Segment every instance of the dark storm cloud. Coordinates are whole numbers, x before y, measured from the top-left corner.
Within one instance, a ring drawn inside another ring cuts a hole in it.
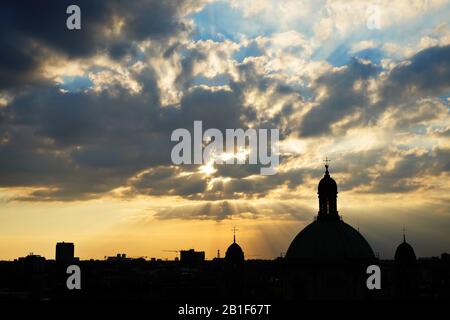
[[[418,99],[437,96],[446,93],[450,88],[450,46],[427,48],[413,56],[410,61],[400,64],[390,72],[379,93],[381,100],[374,105],[371,105],[367,85],[364,81],[371,77],[378,77],[381,70],[374,65],[362,63],[354,59],[345,69],[319,77],[314,86],[318,88],[324,86],[327,91],[327,97],[305,115],[300,127],[300,136],[316,136],[330,133],[332,125],[349,115],[356,115],[356,119],[349,125],[354,126],[375,122],[388,106],[394,105],[398,107],[407,103],[414,104]],[[362,80],[362,88],[354,91],[354,85],[357,80]],[[415,112],[406,107],[401,112]]]
[[[237,174],[234,170],[230,175],[226,175],[227,171],[220,168],[230,166],[224,165],[215,165],[217,172],[206,178],[203,173],[198,172],[198,166],[193,166],[189,169],[171,166],[161,166],[153,168],[141,175],[136,179],[130,182],[131,194],[164,195],[174,195],[183,197],[194,200],[211,200],[251,198],[259,198],[265,196],[271,191],[280,186],[284,186],[289,189],[293,190],[303,182],[305,177],[311,173],[309,170],[298,169],[294,169],[271,176],[260,176],[259,171],[250,179],[251,171],[244,165],[241,173]],[[222,179],[213,179],[220,177],[230,178],[225,181]],[[187,175],[186,171],[192,171]],[[242,166],[232,166],[238,168]]]
[[[417,178],[432,177],[437,177],[441,176],[445,179],[444,173],[448,173],[450,170],[450,149],[435,149],[435,150],[422,154],[410,154],[405,156],[395,164],[394,168],[381,173],[377,178],[373,180],[370,186],[369,192],[385,193],[396,192],[406,192],[415,190],[426,187],[420,180],[418,182]],[[433,186],[427,186],[427,188],[433,188]]]
[[[223,131],[227,128],[241,128],[247,116],[251,116],[244,111],[242,97],[235,92],[223,89],[213,91],[201,88],[195,88],[182,98],[180,111],[176,110],[177,115],[171,114],[172,118],[167,119],[163,124],[172,127],[192,127],[195,120],[202,120],[204,130],[208,128],[216,128]]]
[[[387,164],[387,160],[384,156],[386,155],[387,151],[383,149],[373,149],[371,150],[356,152],[349,152],[342,156],[342,158],[334,160],[330,170],[332,174],[352,173],[339,181],[338,180],[339,191],[348,191],[363,186],[367,186],[373,180],[372,174],[375,167],[385,168]]]
[[[367,151],[346,154],[343,158],[337,159],[331,169],[333,177],[339,177],[339,192],[347,191],[363,187],[364,192],[373,193],[405,193],[426,187],[421,180],[426,177],[438,177],[450,170],[450,149],[438,149],[420,154],[411,153],[404,155],[395,151],[390,152],[383,149],[376,149]],[[293,191],[308,180],[319,181],[323,174],[323,169],[293,169],[270,176],[262,176],[256,175],[249,179],[250,173],[242,166],[243,173],[232,173],[227,176],[232,178],[226,181],[220,180],[210,180],[215,177],[226,177],[226,170],[221,169],[222,165],[216,165],[218,171],[205,181],[201,174],[194,174],[187,176],[179,175],[182,171],[178,168],[167,168],[161,167],[153,170],[151,174],[142,176],[133,185],[138,191],[147,190],[146,194],[158,195],[163,194],[179,195],[195,200],[248,199],[260,198],[265,196],[276,188],[282,186],[289,190]],[[388,160],[390,156],[401,157],[392,168],[388,167]],[[352,175],[346,175],[349,171]],[[146,188],[142,185],[151,186]],[[343,178],[338,176],[344,174]]]
[[[278,172],[277,174],[269,176],[264,176],[256,175],[251,178],[244,179],[240,178],[233,178],[227,182],[219,181],[213,184],[209,195],[211,199],[219,199],[223,197],[226,198],[258,198],[263,197],[276,188],[283,186],[290,190],[293,190],[303,183],[305,176],[309,175],[309,170],[301,169],[292,169],[285,172]]]
[[[280,101],[284,101],[279,111],[273,112],[269,116],[260,111],[257,107],[250,105],[245,110],[248,122],[253,122],[254,127],[270,129],[276,127],[279,131],[280,140],[284,140],[287,136],[297,129],[299,125],[297,117],[292,116],[295,110],[291,101],[303,102],[304,100],[298,89],[293,87],[282,80],[271,77],[261,73],[253,61],[248,61],[237,66],[239,74],[239,81],[230,81],[230,86],[234,92],[240,96],[245,96],[245,92],[256,90],[263,94],[268,91],[271,93],[265,97],[265,104],[269,107],[275,105],[280,104]]]
[[[199,197],[205,190],[207,186],[207,182],[200,173],[196,173],[188,175],[180,175],[184,171],[179,167],[157,167],[149,169],[149,171],[141,175],[138,180],[133,183],[133,188],[136,193],[151,195],[175,195],[187,197]]]
[[[198,50],[190,50],[188,55],[183,58],[181,62],[181,73],[177,76],[176,83],[178,87],[185,89],[189,87],[193,80],[194,68],[195,64],[199,62],[207,60],[207,54]]]
[[[244,178],[253,175],[258,175],[260,174],[261,166],[259,165],[252,165],[248,164],[236,165],[223,164],[219,165],[216,165],[217,173],[218,176],[236,178]]]
[[[0,6],[0,45],[2,49],[0,53],[0,89],[11,88],[20,85],[33,83],[40,79],[38,69],[48,51],[64,55],[70,58],[85,58],[98,53],[108,53],[112,58],[119,59],[125,55],[136,53],[136,41],[148,39],[165,40],[190,28],[180,18],[203,3],[186,0],[165,1],[149,0],[125,1],[94,1],[84,0],[70,1],[66,0],[58,1],[45,0],[41,1],[12,1],[8,0],[2,2]],[[81,30],[71,31],[66,28],[66,8],[73,3],[81,7]],[[120,20],[124,23],[120,35],[112,37],[108,36],[114,28],[114,23]]]
[[[381,149],[376,149],[359,152],[350,152],[334,162],[331,169],[331,174],[336,175],[350,173],[338,181],[339,191],[347,191],[363,187],[363,192],[370,193],[405,193],[427,187],[432,189],[432,186],[427,186],[421,179],[441,176],[450,170],[450,149],[442,149],[436,148],[436,149],[418,154],[414,153],[404,154],[400,151],[392,151]],[[388,166],[388,158],[400,158],[395,163],[393,167]]]
[[[277,78],[262,73],[256,63],[249,61],[234,65],[239,76],[228,81],[229,88],[215,89],[192,87],[196,64],[204,64],[208,58],[207,49],[189,49],[169,40],[180,36],[190,28],[181,17],[201,4],[195,1],[73,1],[7,2],[0,5],[0,46],[0,89],[13,90],[12,100],[0,108],[0,187],[40,187],[21,200],[74,200],[95,198],[119,187],[129,187],[127,195],[171,195],[196,200],[258,198],[281,186],[291,192],[311,177],[317,178],[324,174],[319,170],[291,169],[272,176],[259,176],[259,166],[216,166],[217,172],[206,178],[198,170],[198,166],[173,167],[170,158],[172,146],[170,135],[175,128],[191,129],[195,120],[203,120],[203,128],[247,128],[250,123],[256,128],[279,128],[281,140],[294,130],[299,130],[302,136],[315,136],[331,132],[331,126],[347,116],[362,113],[349,126],[371,121],[384,111],[387,105],[438,94],[449,88],[449,46],[427,49],[413,57],[410,64],[402,64],[392,70],[381,91],[382,101],[367,111],[369,90],[366,80],[379,76],[380,68],[354,60],[344,69],[319,77],[314,86],[327,88],[327,97],[308,113],[299,125],[294,109],[303,102],[299,90]],[[174,86],[183,89],[180,102],[176,105],[162,106],[158,74],[146,60],[140,61],[146,66],[140,72],[129,69],[130,77],[142,86],[140,94],[133,94],[112,78],[107,90],[63,93],[53,84],[43,80],[39,69],[44,61],[54,54],[70,58],[88,58],[99,52],[119,61],[126,55],[137,56],[137,42],[146,39],[163,44],[148,49],[158,51],[158,57],[171,58],[174,51],[183,56]],[[388,184],[387,190],[407,191],[419,187],[407,177],[414,169],[419,174],[437,174],[448,169],[448,152],[439,149],[429,156],[410,156],[390,171],[383,172],[375,179],[370,175],[372,166],[383,165],[383,151],[361,157],[366,164],[334,166],[335,172],[357,172],[340,186],[345,190],[370,185],[373,192],[380,192],[382,184]],[[254,89],[268,94],[265,102],[269,107],[283,101],[280,111],[268,115],[258,112],[257,107],[245,103],[246,93]],[[68,4],[79,4],[82,12],[82,30],[69,32],[65,26],[66,15],[65,10]],[[405,126],[433,118],[433,108],[411,108],[418,116],[405,118],[398,114],[397,126]],[[204,207],[205,215],[222,219],[232,213],[226,201],[219,215]],[[120,35],[108,36],[117,20],[125,21]],[[353,89],[356,80],[363,82],[360,90]],[[223,51],[217,57],[228,59]],[[382,160],[370,161],[370,157]]]
[[[436,133],[440,136],[446,137],[450,137],[450,129],[447,129],[441,132],[438,132]]]
[[[174,143],[170,141],[171,132],[177,128],[191,129],[195,119],[203,121],[204,127],[235,128],[243,126],[238,112],[241,105],[239,99],[232,92],[224,90],[211,91],[203,88],[198,88],[186,93],[179,106],[161,107],[154,98],[153,91],[135,96],[119,86],[113,90],[114,94],[103,92],[99,94],[91,92],[63,93],[55,87],[37,87],[17,96],[7,107],[0,109],[0,160],[0,185],[4,187],[9,186],[23,186],[46,187],[52,189],[34,192],[30,199],[53,199],[68,200],[86,197],[96,197],[117,187],[125,185],[127,180],[142,170],[162,165],[171,165],[170,153]],[[145,174],[152,180],[159,183],[156,189],[150,184],[142,182],[135,185],[134,189],[137,193],[154,194],[159,190],[160,194],[164,192],[191,197],[205,189],[205,182],[198,174],[192,177],[178,178],[173,176],[164,183],[150,174]],[[151,73],[147,73],[143,86],[152,86]]]
[[[345,117],[354,113],[362,109],[369,104],[367,92],[367,88],[364,87],[360,90],[354,90],[353,88],[356,81],[364,81],[378,73],[378,68],[371,64],[364,64],[354,58],[345,69],[329,74],[320,77],[316,83],[316,87],[325,87],[327,91],[327,96],[319,105],[308,112],[301,123],[300,132],[301,136],[312,136],[325,134],[329,134],[331,129],[331,125]]]
[[[450,89],[450,46],[428,48],[418,53],[410,59],[410,63],[400,65],[394,68],[391,72],[387,83],[383,92],[383,96],[387,103],[394,102],[412,97],[435,96]]]
[[[425,98],[414,103],[406,104],[402,104],[392,110],[390,117],[393,121],[395,126],[398,130],[409,130],[412,128],[417,128],[418,125],[425,124],[428,122],[444,118],[448,115],[449,111],[447,106],[438,99],[434,98]]]
[[[0,124],[0,128],[4,141],[0,146],[0,185],[5,186],[38,186],[55,188],[44,197],[69,199],[98,196],[100,193],[108,191],[123,184],[128,177],[148,166],[169,161],[170,150],[167,144],[168,134],[161,132],[152,132],[152,116],[158,117],[155,110],[145,98],[127,95],[111,97],[107,94],[100,95],[79,93],[64,94],[55,88],[39,88],[17,97],[12,104],[0,111],[4,120]],[[39,199],[44,193],[40,192],[33,194]]]
[[[136,42],[148,39],[164,43],[190,29],[182,17],[203,4],[197,1],[142,1],[79,1],[1,2],[0,25],[2,29],[0,44],[5,49],[0,52],[0,89],[5,88],[17,92],[9,106],[0,110],[1,156],[1,172],[0,185],[5,186],[29,186],[49,188],[32,193],[30,199],[57,199],[66,200],[95,197],[122,185],[132,176],[145,168],[170,163],[170,133],[174,128],[187,126],[186,109],[191,109],[189,101],[179,107],[169,107],[162,110],[159,104],[160,96],[155,74],[149,67],[133,75],[142,87],[142,95],[132,95],[119,85],[112,82],[106,90],[97,94],[93,92],[63,93],[51,84],[43,81],[40,68],[45,59],[54,54],[65,56],[70,59],[79,58],[88,58],[98,53],[107,54],[114,59],[120,59],[126,55],[136,55]],[[70,31],[66,29],[66,7],[71,4],[77,4],[81,9],[82,30]],[[110,35],[118,21],[123,23],[120,34]],[[203,110],[199,108],[191,112],[193,117],[201,120],[202,116],[194,114]],[[222,94],[219,100],[235,103]],[[35,85],[23,91],[25,83]],[[195,103],[195,97],[190,98],[188,93],[185,98]],[[194,91],[193,95],[203,95],[198,91]],[[227,115],[221,114],[222,119],[228,119]],[[204,93],[206,98],[215,98]]]

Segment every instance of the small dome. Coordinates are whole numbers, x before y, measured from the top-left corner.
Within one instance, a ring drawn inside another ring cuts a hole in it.
[[[244,255],[243,251],[239,245],[235,242],[233,242],[228,248],[226,252],[225,259],[228,261],[233,262],[237,262],[244,261]]]
[[[369,244],[361,234],[352,227],[341,220],[316,220],[304,228],[294,239],[288,249],[286,256],[287,259],[331,259],[335,258],[340,259],[370,259],[374,258],[374,254]]]
[[[328,171],[328,166],[326,166],[326,171],[324,176],[320,181],[318,185],[318,193],[321,194],[337,194],[337,185],[336,181],[332,178],[331,177]]]
[[[405,263],[414,263],[416,260],[416,256],[413,247],[404,240],[397,248],[395,254],[395,260],[396,262]]]

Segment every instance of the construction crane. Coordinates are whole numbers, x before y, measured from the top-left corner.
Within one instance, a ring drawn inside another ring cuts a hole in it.
[[[176,252],[177,254],[181,252],[181,250],[163,250],[163,252]]]
[[[177,252],[178,253],[182,251],[180,250],[163,250],[163,252]]]

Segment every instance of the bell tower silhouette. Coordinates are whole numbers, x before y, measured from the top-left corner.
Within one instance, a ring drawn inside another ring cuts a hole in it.
[[[340,219],[338,214],[337,207],[337,185],[334,179],[331,177],[328,169],[330,160],[327,158],[324,160],[325,164],[325,172],[324,176],[320,181],[318,187],[319,206],[318,219]]]

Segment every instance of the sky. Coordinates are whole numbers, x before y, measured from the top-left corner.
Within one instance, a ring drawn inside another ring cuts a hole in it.
[[[0,202],[0,259],[10,260],[33,252],[53,259],[56,241],[74,242],[77,257],[101,259],[122,252],[134,257],[173,259],[181,249],[204,250],[208,259],[224,253],[233,236],[232,227],[238,228],[236,236],[248,259],[271,259],[285,253],[294,236],[318,214],[317,185],[324,173],[323,158],[331,158],[330,173],[338,184],[338,210],[344,221],[361,231],[380,258],[392,258],[406,228],[406,240],[413,245],[418,256],[436,256],[450,251],[450,2],[445,0],[309,1],[292,0],[168,1],[52,1],[26,2],[6,0],[0,4]],[[280,133],[278,174],[262,176],[258,165],[174,165],[169,157],[174,146],[169,136],[177,128],[192,129],[194,120],[202,120],[204,128],[277,128]],[[74,3],[81,8],[81,30],[66,29],[66,7]]]

